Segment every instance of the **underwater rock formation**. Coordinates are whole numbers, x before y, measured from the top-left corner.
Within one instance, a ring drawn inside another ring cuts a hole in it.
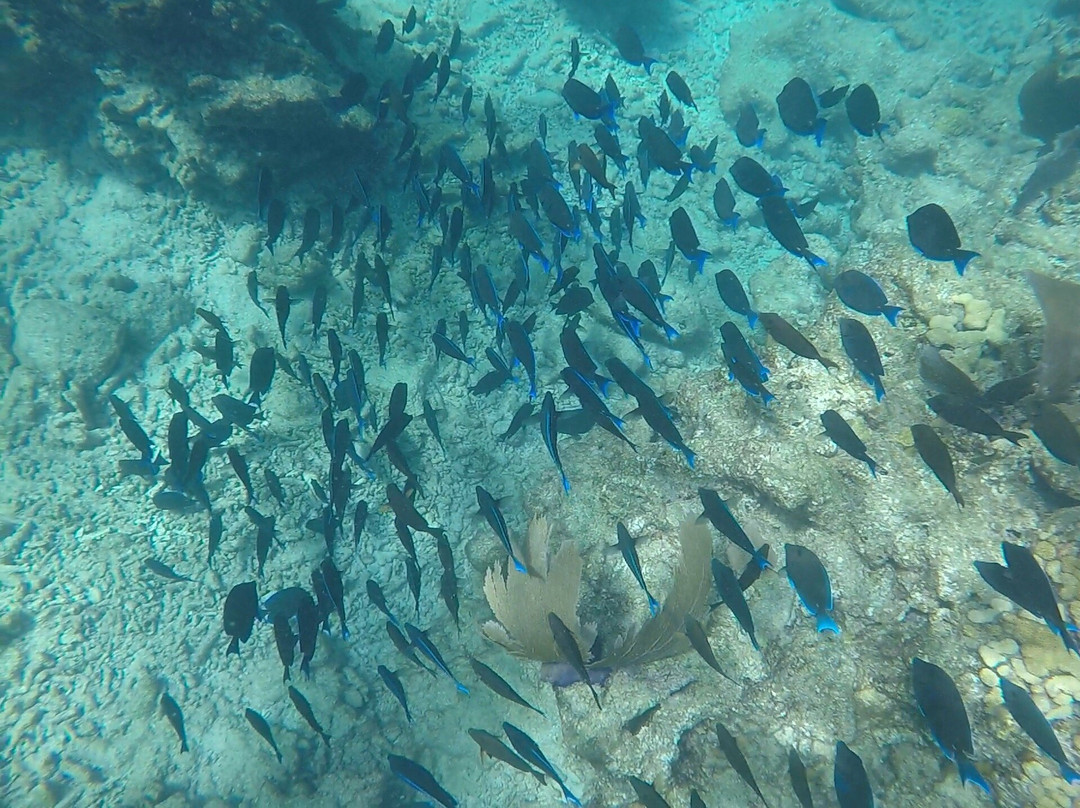
[[[256,179],[252,154],[259,154],[262,163],[292,177],[309,177],[338,168],[343,154],[367,153],[373,147],[368,136],[374,117],[361,106],[335,112],[328,103],[351,74],[370,66],[358,63],[360,33],[335,13],[342,3],[289,0],[278,3],[253,3],[242,0],[158,0],[99,4],[90,0],[16,0],[0,20],[0,47],[10,56],[0,69],[8,95],[5,100],[20,119],[55,129],[57,109],[71,108],[77,116],[96,102],[97,120],[79,120],[78,127],[90,126],[89,141],[134,174],[140,184],[151,185],[168,176],[183,188],[221,201],[246,199]]]

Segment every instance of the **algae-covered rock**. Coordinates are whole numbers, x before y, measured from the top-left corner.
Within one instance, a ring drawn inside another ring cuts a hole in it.
[[[16,313],[13,353],[20,364],[32,370],[45,380],[97,387],[118,364],[124,341],[124,330],[121,324],[104,311],[92,307],[55,299],[34,299],[21,304]]]

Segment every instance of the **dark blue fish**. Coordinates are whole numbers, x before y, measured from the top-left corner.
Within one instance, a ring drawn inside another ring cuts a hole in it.
[[[759,127],[759,119],[752,105],[747,102],[741,109],[735,128],[736,135],[740,144],[747,148],[760,148],[763,144],[765,129]]]
[[[806,770],[801,758],[795,747],[790,747],[788,755],[788,770],[793,789],[799,801],[802,808],[813,808],[813,802],[807,778]]]
[[[834,762],[834,788],[841,808],[874,808],[874,797],[861,758],[849,749],[843,741],[837,741]]]
[[[677,248],[696,270],[698,275],[702,273],[704,263],[712,254],[702,249],[692,222],[685,208],[679,207],[672,212],[670,219],[670,229],[672,238]]]
[[[405,623],[405,629],[414,647],[426,657],[441,671],[453,680],[459,692],[467,695],[470,691],[455,678],[436,647],[429,639],[426,633],[410,623]]]
[[[619,521],[617,525],[617,547],[635,579],[646,595],[650,612],[654,617],[659,613],[660,605],[649,592],[644,580],[636,547],[636,543],[623,522]]]
[[[625,442],[636,451],[636,447],[625,435],[622,430],[624,424],[623,420],[615,416],[584,377],[577,371],[571,368],[564,368],[560,375],[572,393],[577,397],[583,408],[594,416],[597,424]]]
[[[652,389],[626,366],[621,360],[613,357],[607,361],[606,366],[621,388],[636,399],[638,406],[638,412],[652,429],[672,447],[683,454],[690,468],[694,468],[695,454],[686,444],[681,434],[673,421],[672,413],[662,402]]]
[[[537,190],[537,198],[549,221],[565,237],[576,240],[580,239],[581,233],[578,223],[565,200],[558,190],[552,184],[544,183]]]
[[[1043,619],[1054,633],[1061,637],[1067,650],[1080,655],[1080,650],[1070,632],[1071,627],[1063,619],[1059,603],[1049,579],[1029,549],[1021,545],[1003,542],[1002,550],[1006,566],[991,562],[975,561],[975,566],[981,577],[995,590],[1028,611]]]
[[[305,255],[312,249],[319,234],[320,226],[320,215],[318,209],[314,208],[308,208],[305,213],[303,225],[301,244],[296,253],[294,254],[293,259],[299,258],[302,261]]]
[[[790,583],[804,606],[817,620],[817,628],[819,632],[829,631],[839,635],[840,629],[831,615],[833,607],[833,598],[829,576],[817,555],[808,548],[793,544],[785,544],[785,571]]]
[[[399,703],[403,709],[410,724],[412,719],[408,704],[404,687],[396,673],[388,669],[384,665],[379,665],[377,671],[387,688]]]
[[[521,364],[529,378],[530,383],[529,396],[530,400],[535,398],[537,393],[536,386],[536,373],[535,356],[532,345],[527,332],[521,324],[512,320],[504,320],[503,329],[507,337],[515,358],[515,364]]]
[[[439,153],[439,177],[446,169],[462,183],[463,188],[479,199],[480,190],[470,171],[454,147],[449,143],[444,143]]]
[[[527,574],[527,569],[516,556],[510,540],[508,529],[503,515],[494,497],[485,489],[478,484],[475,489],[476,497],[480,513],[485,519],[494,532],[510,558],[515,569],[520,573]]]
[[[592,120],[600,120],[606,126],[610,128],[617,128],[614,119],[614,105],[604,92],[597,92],[576,78],[568,78],[562,89],[561,94],[567,104],[571,109],[575,118],[582,117]]]
[[[951,217],[941,206],[931,203],[920,208],[908,216],[906,220],[909,238],[914,248],[926,258],[936,261],[949,261],[953,262],[959,275],[963,275],[965,269],[970,260],[981,255],[977,252],[961,249],[961,241]]]
[[[362,364],[358,373],[355,366],[351,366],[347,371],[339,389],[343,391],[348,407],[351,408],[357,421],[357,428],[359,433],[363,433],[366,425],[362,412],[366,395],[364,386]]]
[[[553,779],[561,788],[566,801],[580,808],[582,804],[576,796],[571,793],[560,776],[534,740],[523,731],[508,722],[503,722],[503,729],[515,750],[526,761]]]
[[[719,746],[731,766],[754,792],[762,802],[768,808],[768,804],[763,796],[746,759],[739,747],[735,738],[723,724],[717,721],[716,730]]]
[[[978,771],[971,759],[974,753],[970,725],[961,695],[949,675],[940,667],[916,657],[912,661],[912,675],[915,699],[920,712],[926,719],[935,741],[947,757],[957,764],[959,774],[962,784],[970,781],[989,794],[993,794],[989,784]]]
[[[641,39],[635,30],[627,25],[622,25],[617,30],[614,36],[614,42],[622,58],[630,64],[644,67],[647,75],[651,75],[651,69],[657,60],[646,55]]]
[[[782,196],[787,190],[777,175],[770,175],[766,169],[751,157],[742,156],[735,161],[729,170],[738,187],[747,193],[759,199],[770,196]]]
[[[738,547],[751,555],[761,569],[773,567],[767,558],[756,549],[731,512],[726,503],[715,490],[704,488],[699,488],[699,497],[703,506],[703,511],[700,518],[707,518],[714,527],[724,535]]]
[[[612,314],[616,322],[625,335],[630,339],[641,355],[645,365],[651,370],[653,366],[650,358],[646,352],[640,338],[640,322],[630,315],[624,312],[612,310]]]
[[[876,478],[877,463],[868,455],[866,446],[843,417],[836,410],[828,409],[821,414],[820,419],[825,432],[835,445],[854,458],[867,464],[871,472],[872,476]]]
[[[1004,703],[1010,713],[1020,726],[1043,752],[1053,759],[1059,765],[1062,776],[1070,784],[1080,783],[1080,775],[1071,767],[1065,754],[1050,723],[1039,709],[1025,688],[1014,684],[1003,678],[998,679]]]
[[[778,109],[781,119],[787,128],[796,134],[806,136],[813,136],[819,147],[823,142],[826,120],[820,116],[816,98],[809,85],[804,79],[796,77],[788,82],[776,99]]]
[[[290,698],[297,710],[313,730],[323,739],[326,744],[328,749],[330,748],[330,737],[321,726],[315,715],[314,711],[306,697],[293,686],[289,686],[288,691]]]
[[[755,630],[752,615],[743,595],[743,591],[733,570],[714,557],[711,562],[711,567],[715,585],[722,600],[729,608],[742,629],[748,636],[755,650],[760,650],[755,634]]]
[[[779,244],[790,253],[804,259],[815,271],[827,265],[826,261],[811,251],[804,233],[787,201],[780,196],[769,195],[759,198],[757,204],[762,213],[767,228]]]
[[[715,276],[716,287],[722,300],[728,308],[737,313],[747,317],[749,328],[754,329],[759,315],[751,306],[745,291],[737,276],[729,268],[718,272]]]
[[[734,231],[737,227],[741,217],[735,210],[735,199],[728,183],[725,178],[720,178],[715,186],[713,196],[713,203],[714,211],[723,224]]]
[[[857,270],[846,270],[835,277],[833,284],[839,298],[846,306],[858,312],[872,316],[880,314],[884,316],[893,326],[897,326],[897,318],[902,308],[888,304],[887,297],[876,281],[867,275]]]
[[[369,578],[366,582],[366,589],[368,596],[372,603],[377,609],[383,613],[396,628],[401,629],[401,625],[391,612],[385,601],[385,596],[377,582]]]
[[[620,291],[624,300],[640,312],[651,322],[663,331],[667,339],[671,340],[679,336],[679,332],[666,321],[660,307],[659,303],[642,280],[632,275],[626,265],[620,263],[617,274],[617,279]]]
[[[765,367],[744,337],[738,327],[731,321],[726,321],[721,326],[720,331],[723,345],[726,346],[726,351],[737,363],[741,364],[746,368],[762,382],[768,381],[770,374],[769,370]]]
[[[390,770],[408,786],[446,808],[456,808],[458,801],[437,782],[431,772],[416,762],[407,758],[391,754],[387,757]]]
[[[540,425],[543,440],[560,475],[564,490],[568,495],[570,490],[570,483],[564,472],[558,452],[557,439],[557,425],[558,415],[551,392],[547,391],[542,402]]]
[[[876,95],[871,87],[865,83],[856,86],[846,98],[845,106],[849,121],[857,132],[865,137],[871,137],[876,134],[880,137],[887,125],[880,122],[880,106]]]
[[[255,618],[258,610],[257,582],[252,581],[235,585],[230,591],[225,601],[223,615],[223,624],[226,634],[232,638],[227,650],[227,656],[234,653],[239,654],[240,643],[248,641],[251,635]]]
[[[255,730],[272,748],[280,764],[282,761],[282,755],[273,737],[271,729],[268,723],[263,716],[248,707],[245,711],[245,716],[249,723]]]
[[[884,371],[876,344],[866,328],[861,322],[850,318],[841,318],[839,324],[843,348],[855,367],[866,382],[874,388],[876,400],[880,401],[886,394],[881,380]]]
[[[535,257],[540,261],[544,271],[550,271],[550,261],[544,253],[542,241],[533,226],[519,209],[511,213],[509,221],[509,233],[517,241],[526,260],[530,257]]]
[[[436,330],[432,334],[431,338],[436,350],[436,358],[440,353],[444,354],[453,359],[467,364],[471,367],[475,367],[475,361],[473,357],[467,356],[463,350],[446,335],[445,331]],[[444,327],[445,329],[445,321],[440,320]]]

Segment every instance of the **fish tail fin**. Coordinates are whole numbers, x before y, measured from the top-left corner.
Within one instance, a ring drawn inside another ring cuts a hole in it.
[[[758,313],[752,310],[747,313],[748,326],[751,330],[755,328],[758,321]]]
[[[656,64],[657,60],[647,57],[643,59],[642,65],[646,72],[647,76],[651,76],[651,70],[654,64]]]
[[[823,143],[826,125],[826,120],[823,118],[819,118],[816,123],[814,131],[815,144],[820,147]]]
[[[968,264],[973,258],[980,257],[980,253],[974,251],[957,249],[954,255],[953,262],[959,275],[963,276],[965,270]]]
[[[1026,434],[1021,432],[1004,430],[1003,432],[1003,436],[1012,443],[1018,446],[1020,445],[1020,441],[1027,438]]]
[[[687,462],[690,469],[694,469],[694,464],[696,455],[693,451],[688,448],[684,447],[682,450]]]
[[[1073,784],[1080,783],[1080,773],[1078,773],[1066,763],[1061,763],[1060,766],[1061,774],[1068,784]]]
[[[511,557],[515,570],[523,574],[527,574],[527,568],[517,559],[512,556]]]
[[[823,259],[807,249],[803,253],[804,257],[813,269],[819,269],[828,266],[827,262]]]
[[[775,400],[775,395],[765,389],[761,394],[763,405],[767,408],[769,403]]]
[[[841,631],[838,625],[831,616],[825,613],[821,613],[816,616],[817,630],[820,634],[827,631],[839,636]]]
[[[723,224],[731,229],[733,232],[737,230],[737,227],[741,219],[741,215],[735,212],[733,215],[723,220]]]
[[[607,391],[612,381],[611,379],[594,373],[593,380],[601,394],[606,398],[608,397]]]
[[[827,369],[839,368],[839,364],[827,358],[826,358],[819,355],[817,359],[821,365]]]
[[[568,804],[574,805],[578,808],[581,808],[582,804],[578,798],[564,785],[560,783],[562,788],[564,801]]]
[[[897,322],[898,316],[903,309],[901,307],[893,306],[885,306],[881,309],[883,314],[892,326],[897,326]]]
[[[665,336],[669,341],[678,337],[679,337],[679,333],[676,329],[669,325],[665,323],[664,328]]]
[[[877,475],[876,470],[877,466],[877,462],[867,456],[866,462],[873,477],[876,479]]]
[[[571,486],[569,481],[565,474],[560,473],[561,475],[561,479],[564,491],[569,496]]]
[[[469,695],[470,692],[467,687],[460,683],[455,680],[456,689],[465,695]]]
[[[990,785],[979,772],[972,761],[965,756],[959,754],[956,760],[960,778],[963,785],[969,781],[989,795],[993,795]]]

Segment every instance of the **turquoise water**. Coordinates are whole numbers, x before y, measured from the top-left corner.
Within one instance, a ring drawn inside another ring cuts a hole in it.
[[[392,773],[388,754],[425,768],[462,806],[554,805],[559,788],[479,754],[468,729],[480,729],[510,743],[503,722],[530,735],[584,806],[634,806],[633,777],[652,785],[670,805],[744,806],[760,802],[723,753],[716,725],[732,734],[769,806],[798,806],[787,765],[793,747],[806,767],[815,805],[833,805],[837,741],[860,757],[878,806],[1063,805],[1075,803],[1076,787],[1009,717],[998,677],[1026,687],[1075,766],[1080,663],[1040,620],[991,589],[972,565],[1001,559],[1001,542],[1028,546],[1045,572],[1068,621],[1077,621],[1080,483],[1068,432],[1040,427],[1038,400],[1055,391],[1055,413],[1080,422],[1073,358],[1075,324],[1045,301],[1040,308],[1024,272],[1078,282],[1075,124],[1070,118],[1076,5],[1053,3],[444,3],[418,7],[415,28],[403,33],[408,3],[17,3],[5,11],[0,229],[0,802],[11,805],[406,805],[422,798]],[[515,436],[501,438],[530,391],[522,368],[486,396],[469,391],[491,370],[484,349],[515,353],[458,275],[467,259],[461,249],[431,283],[431,251],[445,240],[436,215],[418,225],[408,147],[414,132],[420,182],[431,195],[449,143],[479,184],[488,158],[497,189],[489,214],[448,168],[438,181],[447,222],[456,206],[473,267],[487,266],[500,299],[521,273],[507,191],[513,182],[548,259],[558,236],[544,209],[531,210],[528,147],[544,119],[558,193],[578,215],[561,263],[594,298],[577,331],[605,377],[616,356],[662,398],[694,466],[635,413],[639,404],[614,384],[605,400],[635,448],[602,429],[558,437],[558,454],[571,488],[565,493],[538,413],[547,392],[565,426],[580,404],[560,376],[564,319],[536,258],[528,260],[530,288],[505,316],[522,324],[536,357],[536,412]],[[574,78],[598,91],[610,75],[623,99],[615,113],[626,173],[606,159],[614,192],[594,189],[604,247],[633,272],[650,259],[661,278],[670,340],[640,312],[642,350],[622,333],[594,280],[596,238],[571,173],[586,174],[567,159],[571,141],[600,153],[592,120],[574,117],[563,94],[572,39],[583,54]],[[318,594],[311,578],[328,554],[341,574],[349,638],[334,614],[318,634],[308,679],[301,648],[285,684],[273,626],[258,620],[237,656],[223,627],[226,596],[255,580],[260,600],[290,586]],[[407,384],[411,419],[393,442],[414,476],[406,478],[382,449],[367,463],[338,459],[349,470],[329,554],[319,490],[334,495],[322,420],[325,404],[301,368],[319,373],[335,396],[328,330],[367,373],[361,430],[343,384],[332,407],[363,459],[387,423],[392,389]],[[973,730],[973,761],[995,798],[960,780],[918,712],[910,669],[914,656],[939,665],[955,683]],[[1019,404],[981,403],[1022,440],[989,439],[936,416],[925,402],[959,383],[926,366],[928,345],[984,389],[1037,368],[1040,389]],[[794,76],[818,92],[870,84],[880,105],[881,137],[862,137],[853,129],[844,102],[819,111],[826,122],[821,146],[782,123],[776,98]],[[173,446],[201,452],[215,396],[246,397],[254,351],[270,347],[280,362],[255,419],[210,448],[200,482],[174,476]],[[760,650],[722,604],[709,556],[740,574],[754,562],[719,530],[702,521],[699,489],[716,490],[755,547],[770,545],[768,569],[744,593]],[[676,199],[678,176],[656,169],[642,179],[638,118],[651,115],[661,126],[660,94],[690,127],[679,157],[716,137],[715,172],[691,171],[692,182]],[[742,155],[776,173],[801,217],[808,250],[826,267],[784,250],[727,169]],[[820,633],[788,582],[784,544],[812,549],[828,572],[840,634]],[[436,535],[415,531],[418,611],[386,486],[406,489],[453,557],[457,621],[440,593],[444,572]],[[950,261],[929,261],[912,248],[905,217],[930,202],[951,216],[964,248],[980,253],[960,276]],[[758,312],[778,312],[835,368],[793,354],[720,300],[713,276],[730,269]],[[376,581],[397,620],[424,630],[468,695],[405,658],[389,638],[366,582]],[[768,407],[727,377],[720,327],[730,321],[770,370]],[[860,271],[903,310],[896,325],[852,310],[833,293],[835,276]],[[602,683],[553,687],[540,663],[564,660],[546,616],[554,611]],[[865,324],[883,360],[883,400],[855,370],[839,335],[843,318]],[[927,423],[945,441],[962,509],[921,460],[909,427]],[[446,56],[458,28],[447,84],[433,102],[439,72],[420,82],[408,107],[398,100],[415,56]],[[1055,132],[1033,134],[1017,100],[1037,72],[1058,66],[1051,88],[1038,96]],[[528,570],[507,568],[507,551],[477,507],[476,486],[492,493]],[[701,275],[674,249],[671,212],[682,206],[708,256]],[[127,405],[151,444],[152,477],[121,473],[140,458],[109,397]],[[877,469],[842,452],[822,431],[820,413],[837,410]],[[645,221],[616,245],[609,224],[633,182]],[[648,591],[664,606],[651,620],[646,596],[616,546],[618,522],[637,540],[638,564]],[[629,24],[656,61],[650,72],[626,61],[615,32]],[[479,679],[474,657],[500,675],[543,715],[499,697]],[[288,212],[271,254],[259,174]],[[735,122],[748,102],[766,130],[762,146],[740,146]],[[733,190],[740,222],[733,230],[715,213],[712,192],[721,177]],[[684,616],[701,624],[724,677],[690,648]],[[476,367],[441,355],[431,340],[440,320]],[[187,439],[169,443],[179,385],[190,398]],[[237,366],[221,372],[213,314],[222,320]],[[182,752],[161,695],[181,710],[189,751]],[[411,722],[377,670],[395,671],[407,698]],[[318,237],[301,258],[305,211],[318,210]],[[328,746],[289,697],[290,683],[309,703]],[[664,82],[678,71],[697,107],[682,105]],[[282,761],[244,715],[255,710],[271,730]],[[253,502],[226,453],[235,450],[250,470]],[[274,295],[283,286],[290,307],[283,338]],[[484,102],[490,97],[497,140],[489,155]],[[376,54],[379,26],[391,19],[395,39]],[[344,213],[340,244],[331,244],[333,207]],[[372,269],[386,263],[391,309]],[[354,513],[367,502],[369,515],[355,542]],[[424,403],[435,413],[442,445],[425,424]],[[221,544],[207,547],[214,517],[221,517]],[[314,301],[325,292],[325,313],[313,329]],[[390,338],[380,365],[379,313]]]

